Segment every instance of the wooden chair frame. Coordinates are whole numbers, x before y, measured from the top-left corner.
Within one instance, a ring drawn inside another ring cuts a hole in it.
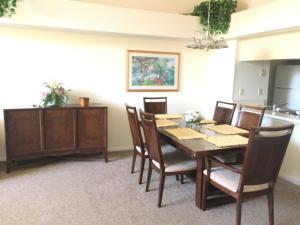
[[[265,110],[265,107],[254,106],[246,105],[241,105],[239,106],[239,110],[238,117],[236,123],[236,127],[237,127],[248,130],[250,131],[252,127],[257,127],[261,126]]]
[[[196,170],[189,170],[169,172],[165,172],[165,165],[158,134],[157,129],[156,122],[154,114],[146,113],[140,110],[140,115],[145,136],[146,141],[148,146],[149,160],[148,176],[147,177],[146,191],[148,193],[152,174],[152,170],[155,170],[160,175],[159,193],[157,207],[161,207],[164,185],[165,181],[165,177],[168,176],[176,175],[176,180],[180,176],[181,183],[183,183],[183,175],[192,173]],[[159,167],[153,163],[153,159],[154,160],[159,163]]]
[[[221,124],[226,124],[231,125],[234,113],[236,108],[236,104],[234,103],[230,103],[221,101],[217,101],[216,104],[214,113],[213,117],[213,121],[214,120]],[[225,106],[227,107],[224,107]]]
[[[144,110],[146,113],[161,114],[167,114],[167,97],[143,97],[144,109]]]
[[[125,104],[129,122],[132,137],[134,148],[132,164],[131,169],[131,173],[134,173],[135,164],[137,155],[141,157],[141,161],[139,179],[139,184],[143,184],[142,183],[145,161],[149,156],[145,154],[146,152],[145,148],[145,144],[144,144],[141,131],[140,122],[139,123],[136,107]],[[140,151],[137,150],[137,148],[140,148]]]

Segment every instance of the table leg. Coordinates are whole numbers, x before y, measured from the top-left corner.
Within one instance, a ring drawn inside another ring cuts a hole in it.
[[[196,176],[196,206],[201,209],[202,207],[202,189],[203,171],[205,167],[204,164],[204,158],[200,157],[197,157],[197,161]]]

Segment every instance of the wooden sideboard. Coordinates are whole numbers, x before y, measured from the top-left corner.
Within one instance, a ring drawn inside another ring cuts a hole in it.
[[[56,156],[70,154],[103,153],[106,162],[108,161],[107,142],[107,107],[100,105],[93,105],[89,107],[82,107],[75,105],[69,105],[64,107],[8,109],[4,109],[5,136],[6,144],[7,172],[10,172],[11,168],[13,162],[32,158],[47,156]]]

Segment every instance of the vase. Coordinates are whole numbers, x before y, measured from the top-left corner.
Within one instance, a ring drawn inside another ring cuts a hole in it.
[[[62,107],[62,106],[67,104],[68,98],[69,97],[65,96],[62,98],[56,98],[51,101],[48,101],[43,104],[46,107]]]
[[[186,122],[186,128],[192,128],[193,124],[192,122]]]

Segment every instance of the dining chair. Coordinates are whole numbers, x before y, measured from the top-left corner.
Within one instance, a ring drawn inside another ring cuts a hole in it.
[[[165,176],[176,175],[180,175],[180,176],[188,174],[195,172],[196,166],[196,161],[189,158],[185,155],[179,151],[174,151],[167,154],[162,154],[161,146],[157,130],[156,122],[154,114],[146,113],[140,110],[140,114],[143,128],[147,145],[149,156],[149,164],[147,180],[146,189],[148,193],[153,169],[160,174],[159,194],[157,206],[161,207],[163,193],[165,180]]]
[[[142,183],[145,161],[149,157],[146,144],[144,142],[141,130],[141,125],[138,119],[138,115],[137,112],[136,107],[125,104],[129,123],[132,139],[134,148],[132,164],[131,169],[131,173],[134,173],[135,166],[136,160],[136,156],[140,156],[141,158],[140,172],[139,179],[139,184],[143,184]],[[170,145],[166,144],[165,144],[162,149],[164,154],[167,154],[173,151],[177,150]],[[180,181],[182,182],[182,178]]]
[[[252,127],[257,127],[261,126],[265,110],[265,108],[264,107],[254,106],[244,105],[240,105],[237,119],[236,123],[236,127],[250,131]],[[243,153],[225,153],[225,154],[214,156],[216,159],[224,163],[232,164],[236,163],[240,163],[243,159]],[[249,135],[245,135],[243,136],[247,136]]]
[[[144,111],[148,113],[159,114],[167,114],[167,97],[145,97],[143,98],[144,106]]]
[[[241,225],[241,217],[242,201],[247,198],[267,195],[268,200],[269,220],[270,225],[274,225],[274,188],[283,159],[293,130],[294,125],[287,125],[289,126],[275,127],[265,127],[251,128],[247,150],[246,150],[244,163],[239,167],[234,167],[223,163],[211,157],[208,158],[208,162],[207,169],[203,171],[204,176],[202,200],[202,204],[203,210],[205,210],[209,183],[229,195],[236,199],[236,225]],[[217,167],[211,168],[212,163],[219,166]]]
[[[131,171],[131,173],[134,173],[135,164],[137,155],[141,157],[140,173],[139,180],[139,184],[142,184],[143,172],[144,171],[145,159],[149,157],[148,152],[145,147],[142,136],[137,112],[136,107],[125,104],[129,123],[132,139],[134,148],[132,164]]]
[[[264,107],[254,106],[245,105],[241,105],[239,106],[239,110],[238,117],[236,123],[236,127],[250,131],[252,127],[262,126],[261,125],[265,110],[265,108]]]
[[[226,124],[231,125],[234,113],[236,108],[236,104],[234,103],[230,103],[221,101],[217,101],[216,104],[214,113],[213,118],[214,121],[216,121],[221,124]]]

